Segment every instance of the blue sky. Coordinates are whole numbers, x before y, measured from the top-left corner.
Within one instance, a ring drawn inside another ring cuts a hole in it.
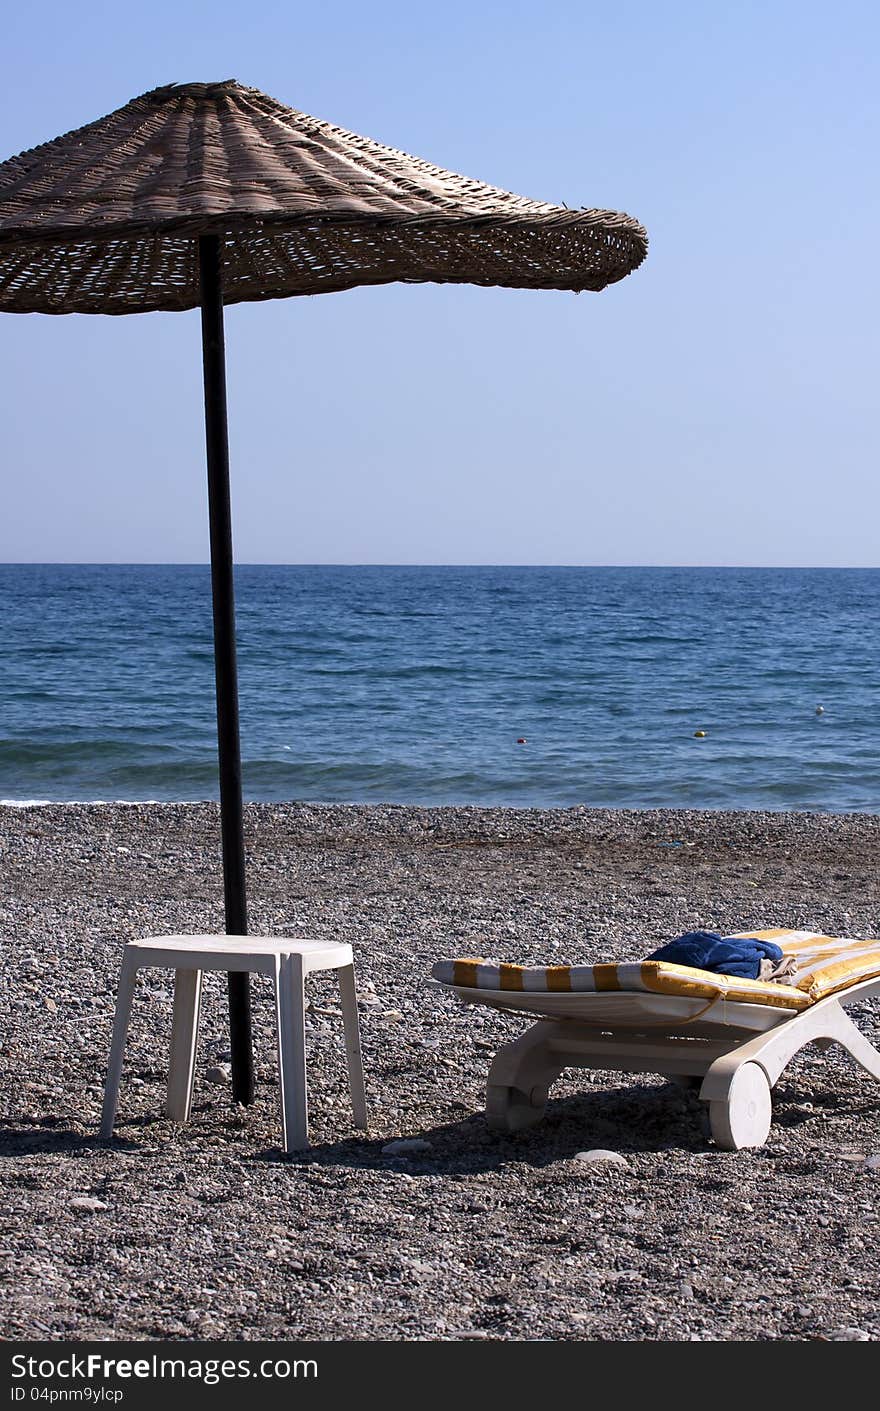
[[[652,245],[642,269],[601,295],[399,286],[231,308],[227,313],[235,552],[241,562],[303,562],[876,565],[880,514],[877,389],[880,350],[877,153],[880,148],[880,10],[875,3],[671,3],[411,4],[154,3],[143,7],[50,3],[16,9],[4,19],[5,78],[0,97],[0,159],[90,121],[160,83],[234,77],[296,107],[472,176],[542,199],[625,210],[647,225]],[[0,398],[4,435],[0,560],[200,562],[208,557],[198,314],[117,318],[0,315]]]

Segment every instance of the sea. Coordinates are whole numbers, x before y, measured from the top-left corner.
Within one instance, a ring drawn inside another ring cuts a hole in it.
[[[235,576],[244,794],[247,800],[569,807],[880,811],[880,570],[792,568],[241,566]],[[186,801],[218,798],[210,577],[207,565],[0,565],[0,797],[4,801]]]

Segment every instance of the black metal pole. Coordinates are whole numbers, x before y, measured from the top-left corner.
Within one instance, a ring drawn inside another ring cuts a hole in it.
[[[221,237],[211,235],[199,237],[199,255],[214,636],[222,845],[226,934],[247,935],[247,919],[234,598],[221,257]],[[232,972],[228,978],[233,1100],[247,1104],[254,1100],[254,1087],[249,974]]]

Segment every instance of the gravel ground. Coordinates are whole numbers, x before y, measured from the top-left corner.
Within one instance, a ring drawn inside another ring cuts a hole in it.
[[[481,1112],[491,1052],[529,1022],[459,1004],[426,981],[435,958],[476,951],[512,960],[637,959],[686,929],[785,925],[858,936],[880,932],[880,816],[750,813],[252,805],[246,811],[251,931],[341,938],[355,945],[371,1123],[368,1137],[352,1132],[339,1016],[331,977],[310,978],[308,1023],[312,1150],[292,1160],[280,1155],[271,992],[261,979],[254,986],[259,1090],[253,1108],[231,1105],[222,977],[208,976],[193,1122],[177,1128],[162,1116],[171,1001],[169,972],[141,972],[113,1144],[96,1139],[121,944],[142,935],[222,930],[217,808],[209,804],[0,807],[3,1115],[0,1125],[0,1334],[8,1339],[547,1340],[878,1340],[878,1088],[839,1051],[801,1053],[775,1090],[773,1132],[763,1150],[728,1154],[712,1146],[700,1101],[657,1077],[574,1073],[557,1084],[543,1125],[515,1138],[490,1134]],[[852,1012],[867,1034],[880,1042],[880,1008],[875,1001]],[[431,1145],[406,1157],[382,1154],[390,1140],[419,1137]],[[584,1163],[577,1154],[599,1147],[622,1155],[625,1163]]]

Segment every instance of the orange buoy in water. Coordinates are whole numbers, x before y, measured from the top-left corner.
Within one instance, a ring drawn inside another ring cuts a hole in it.
[[[703,730],[698,730],[694,732],[694,738],[707,738],[707,732]]]

